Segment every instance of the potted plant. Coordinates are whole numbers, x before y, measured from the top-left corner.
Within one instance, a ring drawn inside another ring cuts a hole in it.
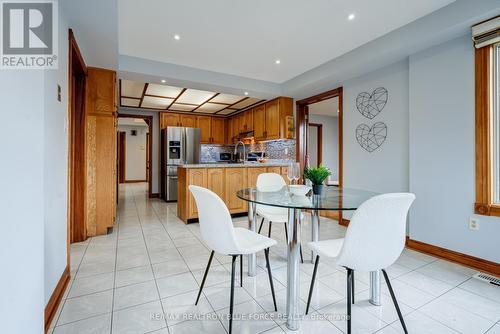
[[[331,175],[331,171],[326,167],[322,165],[319,166],[314,168],[305,167],[304,172],[304,178],[309,180],[312,182],[313,186],[312,185],[314,195],[318,195],[322,193],[323,187],[323,183],[326,178]]]

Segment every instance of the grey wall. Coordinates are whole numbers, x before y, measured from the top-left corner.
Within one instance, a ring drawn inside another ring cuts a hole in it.
[[[43,180],[44,188],[44,236],[45,240],[44,249],[44,282],[45,288],[44,299],[45,305],[51,296],[67,264],[67,207],[68,147],[67,115],[68,111],[68,84],[67,80],[68,72],[68,26],[63,8],[59,8],[59,66],[57,70],[45,70],[44,91],[44,106],[45,110],[43,123],[44,133],[44,176]],[[57,85],[61,86],[62,93],[61,103],[57,99]]]
[[[137,110],[130,108],[125,108],[119,107],[119,114],[125,114],[140,115],[153,116],[153,121],[152,150],[152,193],[159,193],[159,182],[160,154],[160,144],[159,137],[160,139],[159,118],[159,112],[155,111]]]
[[[410,57],[410,70],[409,74],[410,98],[410,190],[416,193],[417,198],[411,211],[410,220],[410,238],[500,263],[500,219],[478,215],[480,222],[480,231],[468,230],[468,220],[473,214],[473,206],[475,193],[474,104],[474,55],[470,36],[465,36],[414,55]]]
[[[409,172],[408,157],[408,61],[402,61],[344,83],[343,136],[343,159],[344,187],[359,188],[383,193],[388,192],[399,192],[408,190],[408,176]],[[388,128],[387,139],[380,148],[371,153],[367,152],[358,144],[355,134],[356,127],[363,122],[370,126],[379,121],[385,122]],[[388,102],[380,114],[372,120],[367,119],[358,112],[355,103],[357,95],[361,92],[371,92],[378,87],[385,87],[388,91]]]
[[[126,136],[126,143],[125,180],[146,180],[146,152],[147,148],[146,145],[147,139],[146,139],[148,127],[142,126],[122,125],[118,125],[118,131],[124,131]],[[136,130],[136,136],[131,135],[132,130]]]
[[[338,117],[310,114],[309,117],[309,122],[314,123],[318,123],[323,125],[322,130],[322,138],[323,142],[322,147],[322,154],[323,164],[327,167],[331,169],[332,173],[330,180],[338,180],[339,156],[339,142]]]

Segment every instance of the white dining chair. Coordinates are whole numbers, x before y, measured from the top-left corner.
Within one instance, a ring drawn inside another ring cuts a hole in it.
[[[258,231],[259,235],[260,234],[265,220],[267,220],[269,225],[268,230],[268,237],[271,237],[272,223],[284,223],[284,228],[286,240],[288,243],[288,233],[287,229],[288,215],[288,209],[286,208],[257,204],[256,209],[256,214],[262,218]],[[286,187],[286,182],[280,174],[274,173],[260,173],[257,178],[256,187],[259,192],[271,192],[278,191],[284,187]],[[300,249],[301,262],[303,263],[302,249]],[[303,214],[301,212],[301,219],[303,218]]]
[[[212,191],[202,187],[190,185],[189,189],[193,195],[197,206],[198,212],[201,235],[208,247],[212,250],[209,259],[200,287],[198,295],[195,304],[197,305],[203,289],[213,257],[215,252],[226,255],[230,255],[232,259],[231,282],[229,322],[229,333],[232,333],[232,321],[234,298],[235,267],[237,257],[240,256],[240,264],[243,255],[253,254],[258,252],[264,250],[268,275],[275,311],[277,310],[271,267],[269,261],[269,247],[274,246],[277,241],[243,228],[234,228],[228,208],[220,197]],[[240,266],[240,284],[242,284],[242,271]]]
[[[351,303],[354,303],[354,271],[374,271],[381,270],[385,279],[400,321],[405,333],[408,333],[406,326],[388,276],[385,269],[391,265],[397,260],[404,248],[406,236],[406,222],[409,209],[415,198],[415,194],[407,193],[390,193],[376,196],[361,204],[352,216],[344,238],[319,241],[308,243],[309,247],[317,254],[313,271],[306,309],[306,314],[308,313],[320,257],[336,258],[337,265],[346,268],[347,272],[347,331],[351,334]]]

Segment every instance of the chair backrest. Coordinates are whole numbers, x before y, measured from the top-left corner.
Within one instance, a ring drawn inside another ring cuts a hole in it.
[[[355,270],[368,271],[372,271],[386,268],[396,261],[404,248],[406,236],[406,224],[408,211],[416,196],[410,193],[391,193],[376,196],[363,203],[354,213],[347,229],[342,249],[337,259],[337,265],[347,267]]]
[[[279,191],[282,187],[286,186],[286,182],[285,181],[281,175],[276,173],[262,173],[258,175],[258,176],[256,184],[257,191],[266,192]]]
[[[202,187],[190,185],[189,189],[193,195],[197,206],[201,233],[204,240],[209,248],[221,254],[240,254],[240,248],[236,240],[232,220],[228,208],[220,197],[212,191]]]

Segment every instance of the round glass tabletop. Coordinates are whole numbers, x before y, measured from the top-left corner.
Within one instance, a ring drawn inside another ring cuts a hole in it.
[[[278,191],[270,192],[265,192],[259,191],[255,188],[248,188],[237,191],[237,197],[246,201],[264,205],[279,207],[299,209],[328,210],[344,211],[355,210],[364,202],[374,196],[378,195],[378,193],[358,189],[342,188],[334,186],[325,186],[321,195],[316,195],[304,196],[296,195],[290,192],[288,187],[284,187]]]

